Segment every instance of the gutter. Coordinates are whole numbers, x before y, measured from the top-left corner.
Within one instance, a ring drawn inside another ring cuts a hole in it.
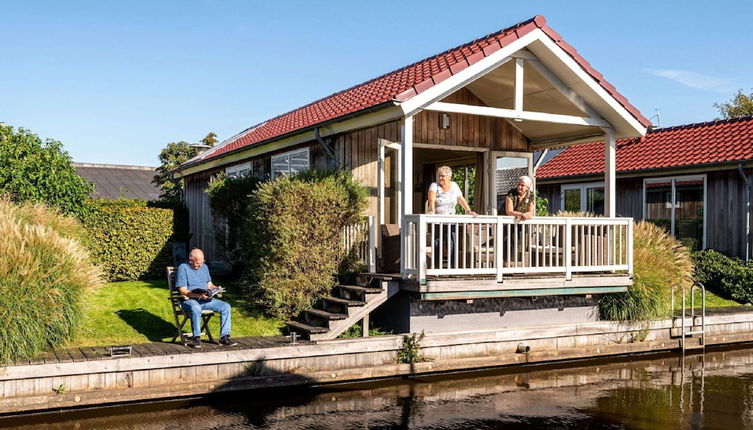
[[[742,163],[738,163],[738,172],[744,183],[744,204],[743,209],[745,224],[745,229],[743,238],[745,245],[745,251],[744,255],[745,261],[749,261],[750,259],[751,238],[750,233],[750,203],[751,184],[744,172],[742,165]]]

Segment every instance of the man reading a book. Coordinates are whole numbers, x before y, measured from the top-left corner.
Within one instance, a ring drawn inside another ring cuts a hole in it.
[[[190,313],[193,337],[191,345],[195,348],[201,348],[200,332],[201,324],[201,315],[203,310],[210,310],[221,314],[220,330],[220,344],[226,346],[233,346],[238,344],[230,339],[231,321],[231,306],[227,303],[214,297],[214,292],[222,288],[213,284],[207,267],[204,263],[204,252],[197,248],[191,251],[188,258],[188,263],[183,263],[178,267],[176,275],[176,286],[181,294],[189,298],[182,303],[182,308]]]

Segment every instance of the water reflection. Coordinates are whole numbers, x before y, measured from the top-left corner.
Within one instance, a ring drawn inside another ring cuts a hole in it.
[[[753,349],[726,349],[693,356],[659,355],[623,358],[618,361],[594,361],[555,366],[541,366],[418,378],[408,381],[385,381],[377,383],[344,385],[317,391],[294,390],[236,393],[208,398],[42,415],[0,419],[0,428],[19,429],[207,429],[211,428],[318,429],[322,428],[357,429],[369,428],[378,429],[406,428],[427,429],[559,428],[568,429],[734,429],[753,428]]]

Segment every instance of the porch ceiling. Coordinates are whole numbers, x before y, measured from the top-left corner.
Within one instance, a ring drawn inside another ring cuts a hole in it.
[[[536,40],[514,56],[523,56],[523,96],[522,111],[578,117],[601,119],[612,125],[618,138],[639,136],[632,118],[628,118],[615,106],[616,102],[612,97],[604,97],[603,88],[594,84],[593,79],[583,74],[583,70],[567,63],[569,57],[559,56],[541,40]],[[605,134],[601,127],[590,125],[581,125],[517,119],[509,121],[531,140],[532,145],[541,147],[573,144],[591,141]],[[486,106],[511,110],[515,109],[516,61],[509,61],[468,84],[466,88],[482,101]]]

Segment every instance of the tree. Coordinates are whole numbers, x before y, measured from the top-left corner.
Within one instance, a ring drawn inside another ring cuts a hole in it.
[[[209,132],[202,140],[201,138],[201,143],[205,145],[207,145],[211,147],[215,146],[218,141],[216,133],[212,132]]]
[[[727,119],[753,115],[753,91],[749,94],[745,94],[740,88],[730,101],[721,103],[714,103],[714,107],[718,109],[721,115],[721,119]]]
[[[163,149],[159,155],[159,159],[161,164],[157,169],[157,173],[152,182],[161,189],[160,199],[168,201],[172,203],[181,203],[183,199],[182,196],[183,183],[181,179],[175,179],[170,171],[192,158],[200,152],[200,149],[195,146],[184,141],[170,143]],[[202,145],[214,146],[218,141],[214,132],[210,132],[199,142]]]
[[[163,149],[159,155],[159,159],[161,164],[157,169],[157,173],[152,182],[158,186],[161,190],[160,199],[174,202],[178,202],[182,201],[182,180],[173,177],[171,170],[195,156],[198,152],[197,148],[190,146],[191,145],[183,140],[178,142],[171,142]]]
[[[77,175],[69,154],[64,150],[61,142],[49,139],[43,140],[37,135],[22,128],[15,130],[12,126],[0,125],[0,191],[9,194],[11,199],[16,202],[44,203],[58,208],[65,214],[81,217],[86,211],[88,198],[94,187],[89,181]]]

